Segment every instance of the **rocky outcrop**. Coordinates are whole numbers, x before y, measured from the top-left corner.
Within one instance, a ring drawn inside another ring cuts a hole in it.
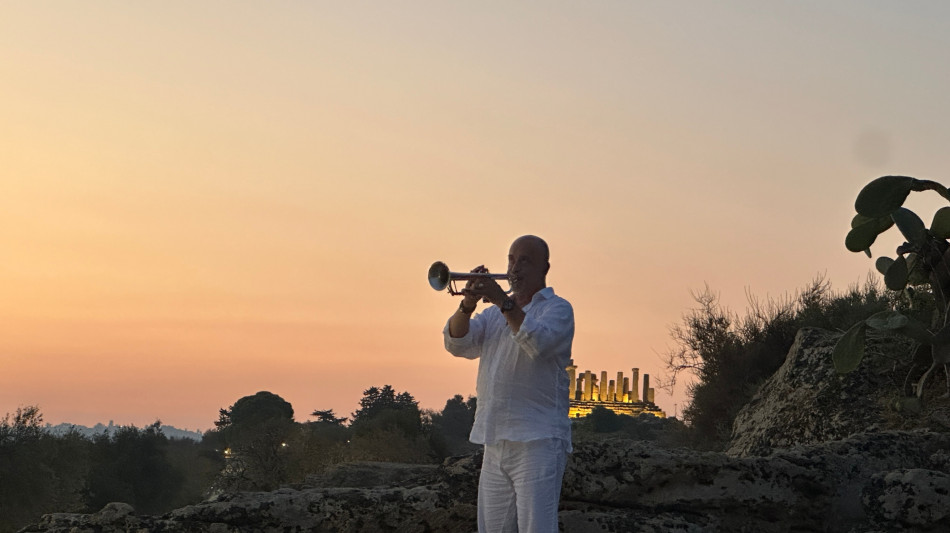
[[[838,335],[820,330],[802,330],[784,365],[737,418],[734,441],[726,453],[704,452],[682,448],[666,448],[653,441],[619,439],[577,443],[565,473],[560,519],[563,532],[774,532],[811,531],[852,533],[895,531],[950,531],[950,433],[938,429],[897,427],[889,422],[885,396],[896,387],[880,361],[870,356],[855,373],[838,377],[830,366],[830,352]],[[361,532],[390,531],[474,531],[476,527],[476,491],[480,454],[449,459],[441,465],[405,465],[374,463],[342,465],[299,486],[266,493],[238,493],[176,510],[160,517],[137,516],[127,504],[112,504],[92,515],[52,514],[23,532],[113,533],[135,531],[229,533],[233,532],[308,531]],[[869,351],[884,352],[881,344]]]
[[[765,455],[776,449],[841,439],[859,432],[874,431],[882,426],[887,398],[897,394],[893,376],[893,359],[866,357],[857,371],[842,375],[836,374],[831,357],[839,334],[819,329],[809,328],[799,331],[782,367],[762,385],[755,396],[737,415],[733,429],[733,438],[727,453],[739,456]],[[881,352],[885,343],[891,352],[908,349],[896,339],[879,339],[870,353]]]
[[[609,442],[587,444],[574,452],[561,496],[567,502],[587,502],[603,508],[637,510],[645,514],[661,513],[703,531],[848,531],[857,525],[894,524],[896,519],[877,512],[880,491],[873,490],[873,478],[881,473],[916,469],[931,470],[945,467],[945,450],[950,449],[950,435],[923,431],[890,431],[860,434],[838,441],[790,448],[765,457],[734,457],[727,454],[679,449],[659,449],[642,442],[627,443]],[[647,531],[635,522],[609,523],[619,531]],[[938,512],[929,512],[934,520],[924,525],[950,525]],[[943,477],[928,478],[933,484],[932,494],[939,494]],[[614,521],[621,520],[623,513],[615,513]],[[933,506],[942,502],[934,497]]]

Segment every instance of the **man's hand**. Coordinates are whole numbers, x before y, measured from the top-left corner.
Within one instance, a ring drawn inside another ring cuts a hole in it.
[[[449,322],[449,336],[456,338],[461,338],[468,334],[470,316],[475,310],[480,299],[482,299],[482,295],[476,293],[476,287],[484,281],[471,279],[461,291],[463,298],[458,311],[453,314]],[[480,265],[471,271],[473,273],[481,273],[488,272],[484,265]]]
[[[463,294],[463,299],[460,308],[467,310],[470,309],[474,312],[478,302],[481,298],[474,294],[468,290],[475,284],[476,280],[468,280],[465,286],[460,292]],[[487,272],[485,265],[481,265],[471,270],[470,272],[475,273]]]
[[[500,305],[507,298],[507,294],[494,279],[487,277],[469,280],[466,285],[462,290],[465,299],[464,304],[467,309],[471,305],[475,305],[480,298],[496,305]],[[489,272],[484,266],[480,266],[470,272],[475,273],[487,273]]]

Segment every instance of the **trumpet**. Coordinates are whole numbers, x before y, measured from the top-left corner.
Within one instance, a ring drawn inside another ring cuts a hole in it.
[[[460,273],[450,272],[449,267],[441,261],[437,261],[431,265],[428,271],[428,280],[431,286],[434,290],[441,291],[447,289],[450,295],[460,295],[463,293],[456,289],[454,283],[457,281],[465,281],[481,279],[506,280],[509,279],[507,274],[477,273]],[[507,292],[511,292],[510,288]]]

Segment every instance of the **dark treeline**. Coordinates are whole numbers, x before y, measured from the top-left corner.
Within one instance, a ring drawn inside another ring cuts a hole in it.
[[[49,433],[42,427],[42,415],[36,406],[19,409],[0,420],[0,532],[14,531],[49,512],[95,512],[111,501],[129,502],[141,513],[158,513],[201,500],[206,490],[225,461],[205,444],[189,439],[168,439],[161,431],[159,421],[145,428],[123,427],[111,435],[104,433],[91,438],[74,431],[58,436]]]
[[[271,490],[283,484],[300,482],[336,463],[354,461],[438,462],[450,455],[471,452],[475,447],[466,440],[474,419],[475,398],[458,395],[448,400],[441,412],[420,409],[416,400],[407,392],[399,393],[387,385],[365,390],[358,410],[349,417],[337,417],[332,410],[314,410],[314,422],[295,422],[293,407],[276,394],[266,391],[242,398],[226,409],[221,409],[214,429],[205,433],[201,442],[165,437],[159,421],[145,428],[123,427],[112,435],[105,433],[89,438],[74,431],[58,437],[44,430],[41,410],[34,406],[22,408],[0,420],[0,532],[12,532],[50,512],[95,512],[111,501],[129,502],[141,514],[157,514],[200,501],[221,492],[240,490]]]

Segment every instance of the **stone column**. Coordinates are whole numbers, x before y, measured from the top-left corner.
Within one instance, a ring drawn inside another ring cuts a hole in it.
[[[579,401],[583,399],[583,390],[584,376],[582,373],[576,380],[574,391],[575,391],[575,395],[573,399]]]
[[[631,389],[631,402],[635,403],[640,401],[639,396],[638,390],[639,378],[639,368],[632,368]]]
[[[591,371],[587,370],[584,375],[584,382],[583,401],[591,401],[593,385],[593,377]]]
[[[630,385],[629,378],[625,377],[623,379],[623,397],[622,401],[625,403],[631,403],[630,392]]]
[[[616,402],[616,398],[615,381],[610,379],[608,386],[607,398],[606,401],[612,402]]]
[[[601,371],[599,383],[599,401],[608,401],[607,394],[607,387],[608,383],[606,371]]]
[[[577,367],[573,363],[573,359],[569,360],[569,364],[566,368],[568,374],[569,382],[569,389],[568,394],[569,400],[576,400],[576,385],[575,376]]]
[[[653,388],[649,388],[648,393],[648,397],[647,402],[651,404],[655,404],[655,389]]]
[[[623,401],[623,392],[621,389],[623,382],[623,376],[622,371],[617,373],[616,388],[616,394],[613,400],[619,402]]]
[[[650,389],[650,383],[649,374],[644,374],[643,379],[643,402],[649,402],[648,398]]]

